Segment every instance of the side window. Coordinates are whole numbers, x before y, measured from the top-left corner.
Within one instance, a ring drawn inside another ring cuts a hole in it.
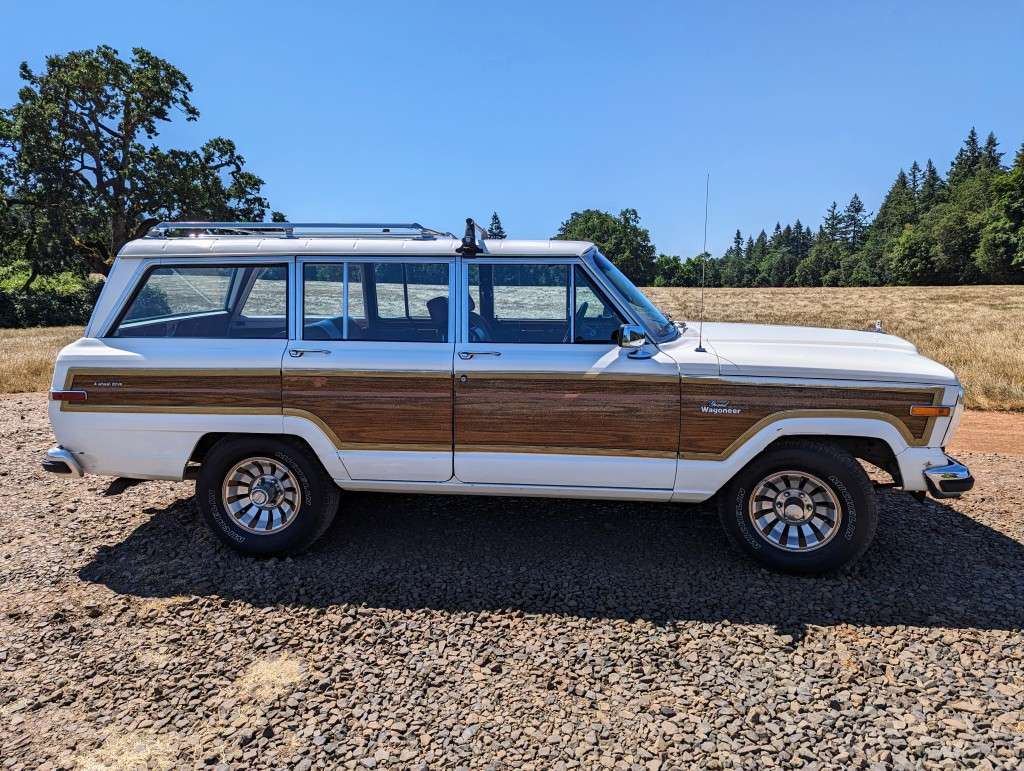
[[[304,271],[304,301],[303,338],[310,340],[367,340],[401,342],[448,342],[449,290],[449,263],[352,262],[348,264],[347,287],[343,264],[306,264]],[[337,302],[320,300],[323,296],[339,298]],[[321,277],[331,288],[317,284]],[[347,319],[343,300],[347,295]]]
[[[234,338],[239,337],[277,339],[287,337],[287,265],[268,266],[162,266],[149,271],[110,335],[116,337]]]
[[[576,266],[574,278],[575,295],[574,304],[574,343],[605,343],[614,342],[615,334],[621,325],[625,323],[621,316],[590,279],[582,268]]]
[[[498,265],[486,264],[474,264],[469,267],[468,277],[470,297],[469,339],[473,342],[548,343],[569,343],[569,265],[521,264]]]

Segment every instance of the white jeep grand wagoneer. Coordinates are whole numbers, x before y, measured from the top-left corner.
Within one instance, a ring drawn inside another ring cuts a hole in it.
[[[589,242],[488,240],[470,220],[463,239],[415,225],[164,223],[120,251],[83,338],[64,348],[56,361],[49,414],[58,443],[43,464],[51,472],[178,480],[195,477],[199,508],[216,534],[235,549],[254,555],[295,553],[311,545],[331,523],[344,490],[541,496],[695,502],[718,496],[723,526],[737,546],[772,568],[809,572],[833,570],[856,559],[869,545],[878,522],[874,490],[857,458],[884,469],[904,491],[949,498],[972,488],[971,474],[943,451],[960,418],[963,392],[955,376],[904,340],[873,332],[707,323],[700,341],[696,325],[671,322]]]

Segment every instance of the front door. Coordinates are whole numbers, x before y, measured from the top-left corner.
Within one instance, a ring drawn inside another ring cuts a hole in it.
[[[357,259],[303,258],[298,264],[302,295],[298,299],[298,325],[283,361],[283,404],[285,414],[313,421],[333,442],[351,478],[360,480],[445,481],[452,477],[452,370],[454,321],[449,310],[454,261],[434,258],[361,257]]]
[[[455,478],[474,483],[671,490],[674,483],[679,436],[680,382],[676,361],[659,352],[650,358],[632,358],[612,337],[624,320],[575,260],[544,262],[504,258],[476,259],[464,263],[461,283],[462,333],[455,360]]]

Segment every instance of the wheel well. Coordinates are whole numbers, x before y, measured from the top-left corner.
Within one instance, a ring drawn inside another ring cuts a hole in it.
[[[840,447],[848,452],[857,459],[865,461],[890,475],[897,486],[902,484],[898,463],[895,454],[889,444],[883,440],[871,437],[824,435],[793,435],[778,438],[767,446],[763,452],[767,452],[780,442],[804,439],[817,442],[829,444]]]
[[[211,449],[220,441],[227,438],[240,437],[266,436],[281,440],[288,441],[304,446],[320,462],[319,456],[304,438],[289,434],[264,434],[242,433],[212,432],[203,435],[197,442],[186,464],[186,478],[193,476]]]

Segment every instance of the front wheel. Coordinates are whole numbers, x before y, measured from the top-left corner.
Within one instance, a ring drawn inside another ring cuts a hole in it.
[[[223,440],[211,448],[204,461],[195,487],[198,505],[208,525],[224,543],[247,555],[268,556],[295,554],[309,547],[330,525],[338,508],[339,490],[310,450],[298,443],[269,438],[251,437],[236,437]]]
[[[873,488],[862,467],[849,453],[833,445],[810,441],[787,440],[777,444],[753,460],[727,485],[720,503],[720,513],[723,526],[733,542],[764,565],[777,570],[802,573],[826,573],[848,566],[863,554],[873,539],[878,519],[877,505]]]

